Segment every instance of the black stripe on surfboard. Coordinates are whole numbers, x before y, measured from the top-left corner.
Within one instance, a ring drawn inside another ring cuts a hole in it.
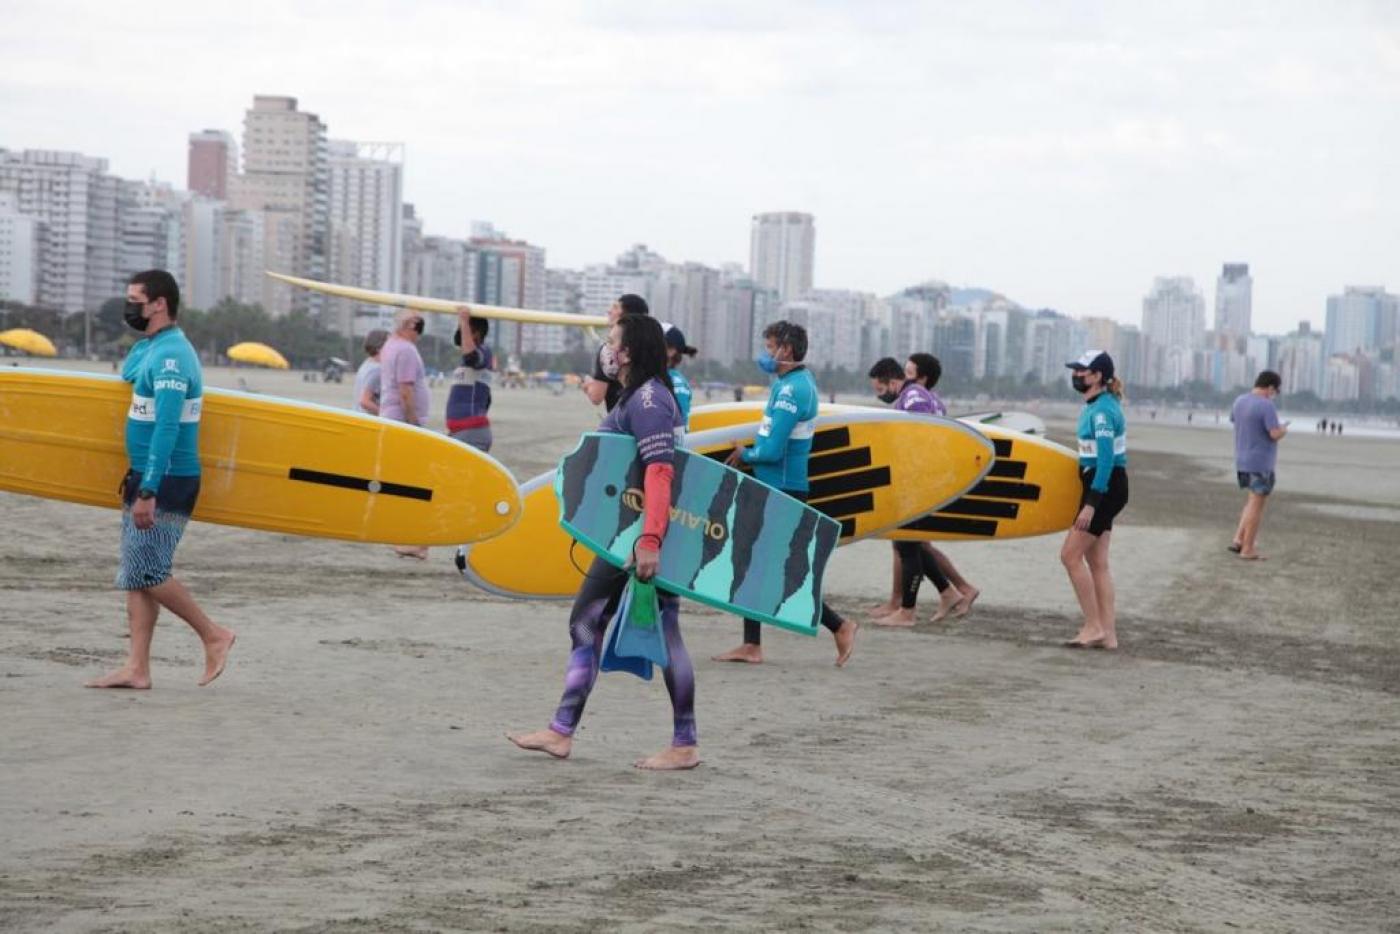
[[[1027,471],[1027,462],[998,459],[993,462],[988,473],[988,477],[1020,479],[1024,479]]]
[[[970,491],[969,495],[1031,501],[1039,501],[1041,490],[1040,485],[995,480],[984,480]]]
[[[850,430],[845,427],[839,427],[817,431],[814,435],[810,452],[816,454],[851,446]]]
[[[872,464],[871,448],[867,447],[851,448],[817,456],[810,456],[808,460],[808,477],[820,476],[868,467]]]
[[[889,467],[879,467],[833,476],[829,476],[809,481],[809,500],[820,500],[851,493],[871,491],[891,484],[891,473]]]
[[[1010,457],[1013,445],[1011,440],[1007,439],[993,439],[995,452],[995,456],[999,458]]]
[[[953,515],[974,516],[1003,519],[1016,519],[1019,513],[1020,503],[969,497],[963,497],[939,510],[936,515]]]
[[[433,494],[431,489],[389,482],[377,481],[365,478],[292,467],[287,474],[290,480],[317,484],[366,492],[371,492],[431,502]]]
[[[874,507],[874,499],[872,494],[866,493],[820,501],[809,501],[810,505],[829,516],[839,519],[873,511]]]
[[[903,527],[924,532],[933,532],[991,537],[995,537],[998,524],[995,520],[972,519],[935,515],[926,517]]]

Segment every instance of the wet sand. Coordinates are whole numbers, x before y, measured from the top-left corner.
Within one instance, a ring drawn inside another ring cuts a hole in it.
[[[569,762],[518,752],[501,733],[543,726],[557,701],[568,647],[563,604],[504,602],[463,585],[442,548],[426,564],[395,559],[386,549],[191,525],[176,568],[213,615],[241,635],[227,674],[201,690],[198,643],[183,623],[163,618],[155,640],[154,691],[139,694],[81,689],[125,653],[121,596],[113,590],[118,513],[0,494],[7,527],[0,551],[0,930],[52,931],[817,929],[1100,930],[1394,930],[1400,905],[1400,585],[1400,443],[1303,434],[1286,441],[1260,545],[1271,560],[1249,565],[1224,552],[1239,511],[1227,432],[1133,423],[1130,503],[1114,536],[1122,652],[1071,652],[1058,646],[1076,627],[1074,599],[1057,558],[1059,537],[947,548],[984,595],[966,621],[930,624],[931,596],[914,631],[863,630],[850,666],[834,670],[830,639],[766,633],[769,663],[755,669],[706,661],[738,640],[738,621],[687,606],[683,625],[697,668],[702,767],[687,774],[640,774],[629,763],[670,737],[665,688],[616,673],[601,677]],[[499,391],[495,415],[498,454],[522,479],[550,466],[594,416],[577,392]],[[839,552],[827,588],[838,608],[858,615],[889,586],[888,545],[867,542]],[[350,387],[304,383],[296,375],[209,370],[208,381],[342,404]]]

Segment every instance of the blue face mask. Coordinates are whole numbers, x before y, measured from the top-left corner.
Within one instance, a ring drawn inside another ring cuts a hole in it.
[[[778,371],[778,363],[771,353],[764,349],[756,359],[755,362],[759,369],[766,374],[776,374]]]

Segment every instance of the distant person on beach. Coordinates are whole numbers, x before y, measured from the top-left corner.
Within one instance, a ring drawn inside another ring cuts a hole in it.
[[[623,385],[623,393],[599,427],[600,431],[633,436],[643,470],[642,531],[635,546],[635,575],[641,581],[651,580],[658,571],[660,549],[668,527],[676,444],[683,431],[678,405],[668,383],[666,342],[659,323],[645,315],[620,315],[609,331],[609,357],[618,364],[612,375]],[[562,759],[571,755],[573,740],[598,675],[608,623],[616,611],[631,575],[595,557],[581,584],[570,613],[568,627],[572,648],[566,667],[564,691],[553,718],[545,729],[506,735],[515,745]],[[662,672],[673,710],[672,743],[663,751],[634,762],[637,768],[651,770],[685,770],[700,764],[694,709],[695,686],[693,666],[679,631],[679,597],[658,588],[661,630],[670,660]]]
[[[381,353],[381,378],[380,413],[382,417],[417,426],[425,425],[430,407],[430,395],[424,362],[417,346],[424,329],[424,320],[420,313],[410,309],[402,309],[396,316],[394,332],[385,343]],[[419,546],[397,546],[394,551],[398,556],[426,560],[428,556],[428,548]]]
[[[495,365],[494,355],[487,342],[489,323],[487,319],[471,315],[469,306],[459,306],[459,324],[453,336],[454,345],[461,347],[460,365],[452,373],[453,381],[446,404],[446,428],[452,438],[489,453],[493,438],[488,414],[492,403],[491,387]]]
[[[939,621],[950,615],[962,616],[967,610],[960,609],[965,597],[951,582],[939,565],[930,546],[916,541],[896,541],[892,543],[894,555],[894,588],[889,600],[872,608],[872,623],[887,626],[912,626],[916,623],[915,610],[922,579],[926,576],[939,591],[939,608],[932,621]],[[877,360],[868,373],[872,388],[879,400],[904,413],[930,415],[937,414],[934,395],[919,379],[907,375],[907,371],[893,356]]]
[[[198,685],[206,686],[222,674],[236,633],[211,621],[182,583],[172,576],[173,557],[197,501],[200,487],[198,437],[202,406],[202,370],[196,352],[177,323],[180,290],[172,274],[158,268],[133,275],[127,287],[124,317],[128,326],[144,335],[131,349],[123,365],[122,378],[133,385],[124,441],[130,466],[120,486],[123,508],[120,561],[115,584],[125,592],[130,632],[127,661],[117,671],[88,683],[89,688],[150,689],[150,651],[157,618],[162,607],[176,614],[193,628],[203,643],[206,664]]]
[[[383,347],[388,338],[388,332],[382,329],[373,329],[366,335],[363,346],[366,357],[357,370],[354,380],[353,395],[358,411],[378,415],[381,390],[381,368],[380,355]]]
[[[1256,541],[1267,499],[1274,489],[1278,441],[1287,433],[1287,423],[1280,423],[1274,401],[1279,393],[1281,382],[1279,374],[1266,370],[1259,374],[1252,390],[1238,397],[1232,407],[1231,417],[1235,432],[1235,460],[1239,487],[1247,492],[1247,497],[1229,550],[1245,560],[1259,560],[1262,556],[1257,552]]]
[[[607,412],[612,412],[624,390],[618,378],[619,366],[614,358],[611,345],[605,341],[597,350],[593,375],[582,380],[581,389],[594,405],[603,404]],[[609,308],[607,315],[610,327],[626,314],[649,315],[650,311],[646,301],[640,296],[628,293],[620,296]]]
[[[683,332],[675,326],[665,327],[665,340],[668,356],[668,375],[671,381],[674,395],[681,412],[683,426],[688,430],[693,394],[691,385],[680,369],[686,357],[694,357],[699,350],[687,344]]]
[[[1067,365],[1072,371],[1072,387],[1086,399],[1078,424],[1079,465],[1082,488],[1081,508],[1062,546],[1061,556],[1084,617],[1080,630],[1065,646],[1112,650],[1117,649],[1115,590],[1108,562],[1113,521],[1128,502],[1126,422],[1121,408],[1122,384],[1115,376],[1114,363],[1105,351],[1091,350]]]

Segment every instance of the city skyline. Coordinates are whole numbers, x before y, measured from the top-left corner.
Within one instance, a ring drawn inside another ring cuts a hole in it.
[[[748,254],[746,220],[758,213],[794,209],[819,218],[814,287],[889,293],[928,278],[993,288],[1026,306],[1134,323],[1153,277],[1184,274],[1206,287],[1226,261],[1250,263],[1255,330],[1283,334],[1303,320],[1322,326],[1326,298],[1346,282],[1397,285],[1400,229],[1394,218],[1400,127],[1383,117],[1400,107],[1400,32],[1395,11],[1369,4],[1306,8],[1188,6],[1158,15],[1083,4],[1015,5],[993,11],[897,4],[858,16],[844,4],[756,9],[719,3],[701,13],[620,3],[582,10],[526,4],[510,10],[352,9],[348,15],[278,12],[281,31],[255,27],[261,6],[197,15],[158,2],[136,23],[103,6],[19,4],[11,13],[12,27],[27,36],[0,80],[0,145],[101,154],[118,176],[183,182],[188,133],[207,128],[237,131],[251,93],[287,93],[327,119],[334,138],[405,142],[404,198],[417,205],[430,233],[465,237],[470,220],[483,217],[550,251],[550,266],[580,268],[643,241],[668,256],[720,266]],[[141,74],[123,55],[136,42],[160,50],[166,65]],[[66,29],[75,20],[109,38],[93,46]],[[476,40],[456,53],[433,38],[454,33]]]

